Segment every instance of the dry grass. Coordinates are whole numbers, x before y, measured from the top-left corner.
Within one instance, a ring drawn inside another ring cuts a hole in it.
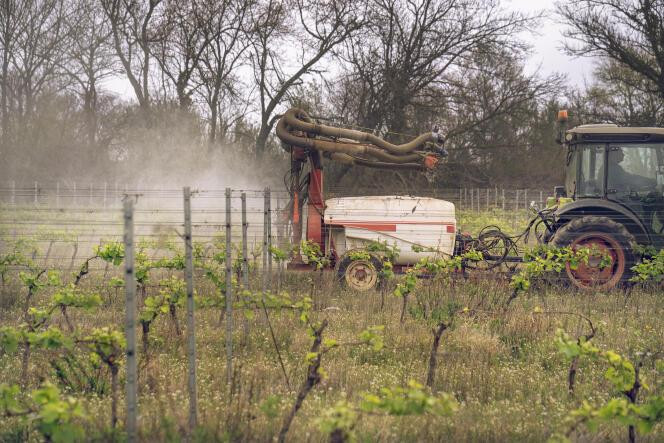
[[[664,349],[664,298],[659,290],[636,289],[628,296],[619,291],[607,294],[578,293],[567,289],[544,286],[517,300],[506,310],[503,305],[509,291],[504,282],[425,282],[409,305],[442,306],[452,301],[461,306],[482,306],[474,315],[458,315],[452,327],[444,333],[439,354],[435,391],[452,393],[462,405],[457,413],[449,419],[431,416],[407,417],[362,416],[355,430],[361,441],[544,441],[553,433],[567,430],[566,416],[584,400],[599,404],[613,394],[604,379],[602,366],[582,361],[575,396],[567,393],[566,379],[568,364],[553,344],[555,329],[562,328],[574,335],[584,332],[585,324],[573,315],[533,313],[535,306],[545,311],[577,312],[591,317],[600,330],[594,341],[600,346],[634,357],[638,351]],[[201,441],[271,441],[277,433],[283,416],[292,404],[297,387],[302,383],[306,368],[304,357],[312,341],[298,317],[285,312],[271,316],[277,339],[293,389],[287,389],[265,321],[258,311],[250,323],[250,337],[244,347],[240,314],[236,315],[234,378],[231,388],[225,384],[225,326],[218,324],[219,312],[212,310],[197,311],[197,360],[200,426],[195,437]],[[424,382],[431,343],[432,321],[408,314],[403,325],[399,321],[401,302],[388,292],[383,310],[379,293],[355,294],[340,290],[329,274],[321,281],[313,275],[316,287],[311,295],[308,274],[286,274],[284,286],[293,296],[313,295],[316,307],[311,319],[328,319],[330,324],[324,336],[344,342],[354,341],[357,334],[370,325],[385,325],[385,348],[379,352],[357,346],[341,347],[324,356],[323,366],[328,376],[307,398],[290,431],[290,441],[326,441],[314,422],[323,410],[341,400],[356,401],[362,392],[373,392],[384,386],[403,386],[411,379]],[[144,441],[178,441],[184,437],[187,422],[186,361],[183,337],[176,336],[166,314],[152,325],[150,366],[140,365],[140,432]],[[72,318],[81,333],[106,325],[123,328],[123,294],[111,290],[103,294],[106,305],[89,313],[72,311]],[[101,441],[110,439],[110,399],[107,390],[99,394],[70,390],[70,394],[83,399],[90,416],[88,438]],[[0,321],[3,325],[20,323],[21,289],[10,280],[3,289]],[[58,352],[36,352],[30,364],[30,389],[44,380],[58,381],[50,362],[58,358]],[[605,426],[595,435],[582,429],[573,436],[578,441],[618,441],[626,439],[625,428]],[[0,356],[0,379],[11,384],[19,381],[20,356]],[[651,361],[646,363],[642,371],[654,394],[663,394],[664,386]],[[0,419],[0,441],[11,441],[20,435],[15,419]],[[661,425],[641,441],[662,441],[664,429]],[[200,294],[212,289],[200,278],[196,286]],[[55,315],[52,322],[63,327],[61,316]],[[82,362],[87,357],[81,351],[77,356]],[[42,303],[49,293],[42,293]],[[94,285],[95,276],[87,282]],[[184,312],[179,321],[184,325]]]

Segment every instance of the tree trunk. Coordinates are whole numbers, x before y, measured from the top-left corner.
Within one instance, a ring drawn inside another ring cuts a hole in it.
[[[30,343],[26,339],[24,346],[24,350],[22,358],[21,375],[21,384],[24,388],[27,384],[29,364],[29,360],[31,352],[31,347]]]
[[[408,294],[404,294],[406,295],[403,295],[402,306],[400,317],[400,323],[403,324],[405,319],[405,314],[407,306],[408,298]]]
[[[112,393],[111,416],[111,426],[114,430],[118,422],[117,414],[118,392],[118,377],[119,367],[115,364],[110,366],[111,374],[111,387]]]
[[[8,79],[9,59],[9,55],[7,51],[3,51],[2,81],[1,86],[2,114],[2,140],[3,144],[7,144],[9,141],[9,120],[8,97]]]
[[[447,324],[441,322],[437,327],[432,330],[433,335],[433,339],[429,362],[426,385],[433,390],[433,387],[435,379],[435,375],[437,364],[437,354],[443,332],[448,328]]]
[[[307,377],[300,388],[294,404],[288,415],[285,418],[281,429],[278,436],[278,442],[281,443],[285,442],[285,438],[295,416],[301,407],[306,397],[313,387],[319,383],[321,378],[319,371],[322,356],[320,352],[320,348],[322,341],[322,333],[329,323],[325,319],[317,330],[312,331],[315,339],[309,352],[316,353],[316,357],[312,359],[308,366]]]
[[[142,348],[143,354],[146,360],[146,363],[149,363],[149,354],[148,350],[149,346],[149,337],[150,323],[148,322],[141,321],[142,329]]]
[[[178,320],[176,310],[176,306],[173,304],[169,304],[169,311],[172,322],[177,336],[182,336]]]
[[[86,119],[88,148],[92,159],[96,158],[96,152],[93,150],[96,143],[97,120],[96,109],[96,105],[97,99],[96,88],[93,81],[85,92],[84,101],[84,108]]]
[[[267,141],[269,136],[269,128],[267,122],[262,122],[260,130],[257,136],[255,144],[256,156],[257,159],[261,159],[265,153]]]
[[[215,84],[215,90],[210,100],[210,121],[209,138],[208,143],[209,149],[211,152],[215,145],[217,137],[217,127],[218,113],[219,91]]]

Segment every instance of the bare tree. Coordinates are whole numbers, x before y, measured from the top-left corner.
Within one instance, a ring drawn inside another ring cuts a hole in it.
[[[199,70],[202,55],[210,43],[209,37],[204,28],[206,21],[214,18],[206,15],[205,0],[190,0],[184,1],[168,0],[165,4],[165,10],[159,28],[159,37],[153,51],[162,71],[174,87],[180,108],[184,110],[190,107],[196,85],[194,77]]]
[[[437,101],[444,104],[444,109],[439,109],[438,117],[446,127],[450,156],[443,166],[441,175],[444,180],[472,185],[490,186],[511,177],[520,177],[524,184],[533,179],[550,183],[552,178],[556,179],[556,172],[551,170],[550,163],[527,159],[544,159],[562,151],[554,148],[553,128],[543,139],[537,139],[538,121],[554,121],[553,116],[541,115],[541,110],[550,99],[562,93],[565,79],[558,74],[543,78],[524,73],[523,62],[518,56],[500,48],[489,51],[480,51],[453,75],[448,76],[447,85],[441,92]],[[499,59],[500,63],[491,62]]]
[[[35,110],[35,99],[51,81],[62,77],[61,65],[64,51],[70,35],[65,24],[71,19],[71,10],[66,0],[31,0],[23,5],[26,9],[23,30],[19,35],[16,48],[12,55],[12,61],[17,73],[20,96],[18,106],[18,113],[25,125]]]
[[[610,59],[605,59],[600,61],[594,72],[594,82],[583,91],[575,96],[573,109],[579,121],[588,123],[609,121],[624,126],[659,126],[664,125],[664,99],[657,93],[653,83],[647,78],[624,65]]]
[[[87,143],[91,149],[97,142],[98,118],[98,103],[100,82],[118,73],[111,38],[111,31],[110,24],[99,4],[90,2],[86,0],[76,0],[74,4],[75,10],[72,20],[68,21],[69,32],[72,37],[71,42],[66,49],[67,58],[61,65],[67,74],[74,82],[76,92],[81,97],[86,129]]]
[[[28,8],[29,0],[8,0],[0,2],[0,44],[2,47],[2,66],[0,90],[0,95],[2,118],[2,137],[3,143],[7,143],[9,136],[9,125],[10,111],[9,107],[10,69],[12,60],[12,56],[16,50],[18,39],[23,34],[26,24],[25,17],[29,10]]]
[[[409,128],[409,119],[418,103],[426,101],[426,95],[430,88],[445,86],[446,76],[468,60],[475,53],[498,47],[510,51],[521,51],[524,47],[512,35],[533,25],[535,19],[518,13],[505,13],[497,0],[426,0],[419,2],[404,0],[370,0],[370,22],[365,31],[348,40],[343,53],[351,68],[342,79],[342,84],[347,88],[337,100],[345,109],[340,109],[340,114],[351,114],[358,124],[376,130],[389,130],[396,133],[409,132],[419,128]],[[495,63],[502,63],[497,53]]]
[[[311,72],[321,59],[359,30],[365,24],[363,3],[349,0],[336,1],[332,0],[296,0],[291,4],[284,0],[265,0],[255,9],[253,17],[251,61],[260,107],[260,129],[256,139],[256,154],[260,156],[264,151],[270,133],[276,121],[274,114],[277,107],[285,98],[290,89],[301,82],[303,77]]]
[[[202,16],[201,27],[209,44],[205,49],[199,71],[202,84],[202,97],[207,106],[209,114],[209,123],[208,140],[209,146],[215,145],[220,133],[225,133],[233,122],[244,116],[247,106],[242,107],[236,114],[224,119],[230,115],[221,108],[225,103],[229,108],[231,103],[237,99],[240,93],[236,85],[238,84],[236,70],[241,63],[249,45],[249,41],[246,37],[248,22],[253,4],[253,0],[205,0],[200,11]]]
[[[567,35],[571,40],[566,46],[570,53],[576,55],[599,55],[608,57],[626,66],[650,80],[660,95],[664,98],[664,2],[660,0],[570,0],[558,3],[558,12],[570,28]]]
[[[162,0],[100,0],[103,9],[110,22],[111,30],[115,52],[123,67],[125,74],[131,85],[141,108],[146,112],[150,107],[150,82],[151,46],[154,42],[154,22],[158,19],[159,9]]]

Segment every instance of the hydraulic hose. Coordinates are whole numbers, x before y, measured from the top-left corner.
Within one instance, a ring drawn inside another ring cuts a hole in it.
[[[425,133],[417,137],[413,140],[407,143],[400,145],[396,145],[388,142],[372,134],[360,131],[313,123],[306,113],[300,109],[296,108],[290,108],[283,116],[282,120],[285,120],[286,124],[292,128],[303,132],[337,138],[346,138],[365,143],[372,144],[393,154],[404,154],[412,152],[423,145],[428,142],[433,142],[438,143],[442,142],[442,137],[436,132]]]
[[[423,155],[415,153],[404,155],[394,155],[364,144],[337,142],[297,136],[290,132],[287,128],[285,119],[281,119],[277,124],[276,129],[277,136],[284,142],[289,145],[297,146],[332,153],[343,153],[349,155],[369,155],[387,163],[410,163],[422,160]]]
[[[291,147],[297,147],[310,151],[322,153],[327,157],[337,162],[375,168],[392,169],[429,170],[435,168],[439,155],[447,155],[441,145],[434,152],[430,152],[425,145],[431,142],[438,143],[442,142],[442,137],[436,132],[426,133],[405,144],[397,145],[388,142],[372,134],[360,131],[335,127],[316,123],[302,110],[297,108],[291,108],[281,117],[276,126],[276,134],[283,144],[285,149],[290,151]]]
[[[347,154],[339,153],[331,153],[328,157],[332,160],[339,163],[349,165],[357,165],[372,168],[381,169],[404,170],[418,170],[423,171],[427,169],[422,163],[391,163],[375,161],[370,161],[354,157]]]

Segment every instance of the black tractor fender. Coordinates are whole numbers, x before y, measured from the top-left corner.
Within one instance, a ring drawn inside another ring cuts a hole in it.
[[[574,201],[561,207],[554,213],[555,221],[552,232],[547,237],[547,242],[559,228],[575,218],[588,215],[608,217],[624,225],[629,232],[633,235],[639,244],[651,244],[652,240],[648,230],[640,219],[629,209],[615,202],[602,199],[588,198]]]

